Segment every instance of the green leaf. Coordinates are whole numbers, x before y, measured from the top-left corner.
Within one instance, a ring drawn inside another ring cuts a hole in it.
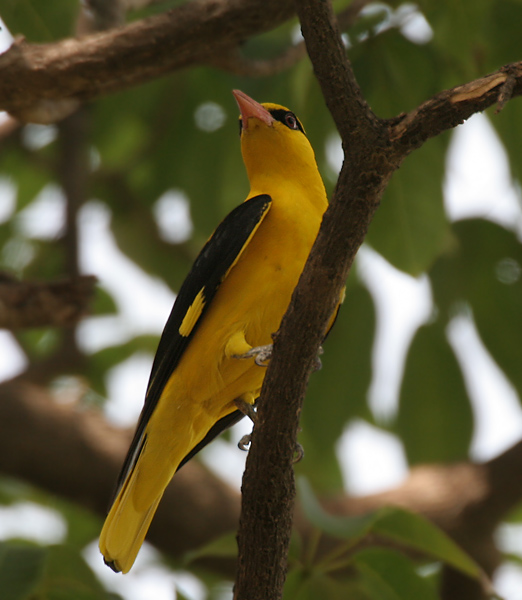
[[[349,540],[351,547],[362,539],[372,530],[376,517],[376,513],[370,513],[361,516],[345,517],[334,516],[327,513],[323,510],[316,498],[311,486],[305,478],[301,477],[298,481],[299,498],[306,516],[315,527],[324,532],[334,537]]]
[[[448,320],[453,315],[458,305],[464,302],[470,306],[480,336],[494,359],[514,385],[522,398],[522,345],[519,341],[522,337],[522,245],[515,234],[493,223],[478,218],[456,222],[453,227],[455,243],[451,251],[439,260],[430,273],[436,303]]]
[[[488,47],[485,41],[484,31],[490,16],[491,9],[495,4],[488,0],[478,0],[470,4],[448,0],[433,2],[429,0],[420,0],[420,7],[434,31],[434,35],[430,44],[442,60],[441,67],[446,76],[451,75],[451,80],[439,89],[447,88],[485,73],[484,61],[487,57]]]
[[[368,548],[358,552],[354,556],[354,563],[356,567],[362,570],[363,576],[367,577],[369,572],[375,575],[375,579],[381,579],[400,600],[440,600],[433,585],[418,574],[410,560],[398,552],[382,548]]]
[[[109,596],[98,581],[81,556],[78,550],[70,546],[58,545],[48,547],[44,574],[39,584],[35,596],[47,600],[94,600],[108,600]]]
[[[94,300],[90,307],[91,314],[96,315],[115,315],[118,311],[117,305],[111,294],[101,286],[97,285]]]
[[[348,53],[358,81],[365,97],[375,113],[382,118],[391,118],[401,113],[413,109],[436,93],[447,87],[445,79],[449,66],[444,64],[439,53],[434,50],[433,44],[418,45],[408,40],[396,29],[390,29],[352,47]]]
[[[53,40],[70,36],[78,13],[78,8],[68,0],[47,0],[46,2],[30,1],[18,1],[4,2],[2,6],[2,18],[13,35],[23,35],[31,42],[48,42]]]
[[[408,352],[402,384],[400,391],[399,410],[395,427],[403,442],[408,459],[411,464],[431,462],[450,462],[467,458],[473,432],[473,414],[461,371],[455,356],[446,338],[442,323],[438,321],[433,324],[421,327],[416,334]]]
[[[483,47],[486,51],[482,68],[485,73],[511,62],[520,61],[520,48],[517,42],[518,25],[522,19],[522,3],[518,0],[497,0],[493,2],[487,2],[488,10],[484,20],[484,34]],[[480,0],[483,5],[485,0]]]
[[[420,515],[402,509],[390,507],[379,510],[374,524],[373,532],[399,543],[422,552],[428,557],[440,560],[471,577],[477,579],[482,578],[482,573],[478,565],[443,532],[429,521]]]
[[[317,599],[338,600],[372,600],[360,587],[358,582],[352,580],[346,581],[334,577],[317,570],[299,567],[291,570],[285,582],[283,600],[319,600]]]
[[[2,600],[26,600],[35,589],[42,576],[47,555],[47,549],[14,543],[0,543],[0,587]]]
[[[384,195],[380,206],[370,226],[367,239],[371,246],[397,268],[415,276],[424,272],[447,246],[449,234],[449,227],[443,206],[442,183],[444,174],[447,139],[439,137],[430,141],[407,158],[399,170],[394,174]]]
[[[430,558],[440,560],[471,577],[478,579],[482,577],[481,570],[471,558],[465,553],[443,532],[423,517],[396,507],[385,507],[373,513],[354,517],[338,517],[326,513],[319,504],[307,481],[301,478],[298,482],[299,495],[304,511],[311,523],[322,531],[335,537],[348,540],[350,548],[371,533],[394,541],[421,552]]]
[[[225,534],[211,541],[200,548],[186,553],[184,557],[185,564],[188,564],[198,559],[205,557],[236,558],[237,554],[237,549],[236,532],[234,531]]]
[[[60,334],[56,328],[44,327],[46,328],[39,328],[27,329],[17,332],[17,339],[24,351],[29,357],[36,358],[42,358],[51,354],[59,346],[60,340]]]
[[[358,571],[362,579],[364,589],[366,589],[370,597],[375,600],[402,600],[402,598],[396,594],[393,588],[382,576],[379,572],[363,562],[358,565]]]

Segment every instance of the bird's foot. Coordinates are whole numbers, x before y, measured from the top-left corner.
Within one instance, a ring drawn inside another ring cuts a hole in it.
[[[257,420],[257,413],[253,405],[247,402],[241,398],[238,398],[233,401],[239,411],[249,418],[252,421],[254,428]],[[251,434],[246,434],[239,440],[238,444],[238,448],[244,451],[247,451],[251,441]]]
[[[300,443],[296,442],[296,446],[294,452],[294,457],[293,462],[294,464],[300,462],[303,458],[305,454],[304,449]]]
[[[253,424],[253,428],[255,427],[257,420],[257,413],[253,405],[240,398],[236,398],[234,403],[240,412],[241,412],[251,420]],[[252,433],[242,436],[238,443],[238,448],[243,451],[248,451],[252,437]],[[293,464],[300,462],[303,458],[305,453],[302,445],[297,442],[294,452]],[[319,354],[323,351],[321,347],[321,351]]]
[[[272,354],[273,344],[269,344],[267,345],[259,346],[251,348],[248,352],[240,355],[235,355],[234,358],[241,359],[247,359],[254,358],[257,366],[267,367]]]
[[[238,444],[238,448],[244,451],[248,451],[251,443],[252,434],[246,434],[239,440]],[[300,462],[303,458],[305,454],[304,450],[301,444],[297,443],[294,452],[293,464]]]
[[[233,401],[239,411],[249,418],[255,426],[257,418],[257,413],[255,409],[253,404],[247,402],[241,398],[237,398]]]
[[[243,436],[242,436],[237,445],[240,450],[244,451],[248,451],[251,442],[252,434],[247,434]]]

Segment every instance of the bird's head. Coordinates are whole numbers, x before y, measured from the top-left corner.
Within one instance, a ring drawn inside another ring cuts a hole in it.
[[[313,150],[305,134],[303,126],[293,112],[283,106],[271,103],[260,104],[241,91],[235,89],[233,93],[240,110],[240,129],[242,154],[250,181],[253,186],[267,178],[276,179],[280,176],[287,180],[294,178],[299,181],[311,174],[319,176]],[[302,181],[305,186],[307,181]]]

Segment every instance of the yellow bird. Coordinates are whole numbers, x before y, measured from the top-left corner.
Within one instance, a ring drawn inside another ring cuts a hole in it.
[[[242,418],[259,396],[265,372],[252,358],[259,347],[271,344],[271,334],[277,331],[317,234],[327,205],[327,198],[312,148],[297,117],[285,107],[270,103],[260,104],[236,89],[234,95],[240,110],[241,151],[251,187],[247,199],[222,221],[201,251],[180,290],[161,338],[154,361],[144,404],[133,440],[119,477],[116,495],[100,535],[100,549],[105,561],[114,571],[126,573],[132,566],[166,487],[177,470],[222,431]]]

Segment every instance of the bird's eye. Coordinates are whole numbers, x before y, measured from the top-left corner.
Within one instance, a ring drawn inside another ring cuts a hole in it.
[[[295,130],[299,129],[297,119],[293,113],[289,112],[285,114],[284,120],[285,118],[285,124],[291,129]]]
[[[240,117],[239,120],[239,133],[241,137],[243,126],[242,120]]]

